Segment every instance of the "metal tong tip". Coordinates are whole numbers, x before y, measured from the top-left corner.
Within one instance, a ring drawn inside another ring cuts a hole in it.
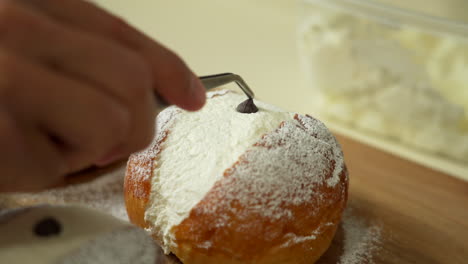
[[[254,99],[254,93],[246,83],[239,75],[231,73],[222,73],[218,74],[203,76],[199,77],[203,85],[205,86],[206,90],[209,90],[229,83],[234,82],[237,84],[249,99]],[[166,100],[157,94],[155,95],[158,105],[158,112],[165,108],[169,106]]]
[[[254,99],[255,96],[253,92],[247,84],[239,75],[231,73],[222,73],[220,74],[211,75],[205,76],[199,77],[199,78],[207,90],[232,82],[235,82],[241,89],[246,95],[249,99]]]

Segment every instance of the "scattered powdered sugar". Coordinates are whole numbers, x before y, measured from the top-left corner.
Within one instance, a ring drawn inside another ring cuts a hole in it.
[[[120,169],[87,183],[80,184],[69,186],[65,188],[59,188],[37,193],[22,193],[0,194],[0,208],[8,208],[26,206],[45,203],[59,205],[73,204],[80,205],[95,209],[112,215],[123,220],[129,221],[125,208],[123,196],[123,183],[125,168]]]
[[[94,264],[126,264],[130,263],[135,264],[152,264],[161,258],[155,250],[151,237],[147,236],[143,230],[131,228],[117,230],[98,237],[85,244],[77,250],[67,255],[62,259],[57,262],[57,264],[74,264],[91,263],[90,260]]]
[[[373,263],[372,258],[373,254],[379,249],[381,241],[381,228],[379,225],[367,223],[363,218],[353,214],[352,209],[349,208],[345,210],[342,222],[344,233],[343,253],[340,258],[338,264],[350,264]]]
[[[7,219],[0,219],[0,263],[70,264],[90,263],[97,264],[126,264],[130,263],[141,264],[156,263],[157,256],[156,245],[144,230],[132,226],[128,223],[98,211],[78,206],[48,206],[41,205],[20,209],[14,209],[6,212]]]

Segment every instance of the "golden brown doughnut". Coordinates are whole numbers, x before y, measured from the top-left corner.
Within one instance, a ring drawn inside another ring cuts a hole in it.
[[[209,263],[237,264],[244,263],[271,264],[276,263],[313,264],[328,248],[335,233],[347,200],[348,176],[341,149],[335,138],[321,122],[311,117],[287,112],[255,100],[259,109],[257,113],[248,114],[236,112],[236,106],[244,100],[245,96],[226,90],[208,93],[207,105],[200,112],[190,113],[172,106],[159,114],[157,121],[156,136],[152,145],[144,151],[132,155],[128,162],[124,188],[127,211],[130,219],[133,223],[150,231],[154,239],[160,243],[166,253],[173,252],[184,264]]]

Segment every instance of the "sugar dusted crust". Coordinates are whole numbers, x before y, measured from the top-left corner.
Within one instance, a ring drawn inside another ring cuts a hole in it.
[[[339,175],[339,183],[330,187],[326,182],[333,177],[336,161],[330,158],[329,168],[322,182],[301,186],[302,189],[310,188],[315,195],[308,201],[295,205],[286,202],[280,205],[277,209],[289,214],[283,214],[278,218],[262,213],[268,208],[267,204],[273,200],[266,197],[259,202],[255,204],[256,197],[252,194],[248,196],[252,201],[248,208],[238,201],[244,199],[234,192],[240,190],[232,186],[237,184],[236,179],[232,178],[234,173],[239,166],[256,166],[247,161],[244,154],[235,165],[226,171],[223,180],[217,182],[210,192],[205,197],[191,212],[189,217],[173,229],[178,247],[173,249],[174,253],[185,263],[290,263],[314,263],[327,249],[335,233],[346,203],[348,182],[346,167],[341,168]],[[297,128],[306,130],[296,114]],[[255,145],[267,149],[272,147],[260,142]],[[251,210],[256,206],[265,206],[260,210]],[[226,200],[229,201],[230,206],[226,206]],[[219,262],[211,262],[214,258]],[[295,162],[304,162],[299,159]]]
[[[268,133],[244,153],[232,167],[227,168],[223,176],[196,206],[192,208],[188,217],[171,229],[175,244],[168,247],[185,263],[312,263],[318,259],[328,247],[336,230],[346,203],[348,183],[348,175],[339,146],[334,138],[319,121],[308,116],[295,115],[293,120],[283,122],[277,130]],[[161,243],[162,239],[151,223],[145,222],[144,217],[150,196],[152,172],[160,152],[160,146],[170,132],[170,120],[158,121],[160,132],[153,145],[143,153],[132,155],[129,161],[125,183],[125,197],[128,213],[132,222],[142,227],[152,229],[154,238]],[[312,144],[310,149],[304,148],[303,144]],[[218,92],[213,96],[221,96],[224,92]],[[300,151],[296,151],[290,147],[297,147]],[[274,181],[267,180],[273,175]],[[267,159],[258,157],[266,155]]]
[[[151,225],[145,221],[144,218],[146,208],[149,201],[151,190],[151,179],[154,168],[157,164],[157,157],[161,150],[161,145],[165,140],[169,132],[169,128],[175,115],[181,111],[173,107],[166,110],[170,112],[165,116],[168,118],[158,119],[156,123],[156,131],[159,131],[152,144],[146,149],[141,152],[133,154],[130,157],[127,164],[126,176],[124,182],[124,192],[126,209],[131,222],[143,228],[147,228]]]

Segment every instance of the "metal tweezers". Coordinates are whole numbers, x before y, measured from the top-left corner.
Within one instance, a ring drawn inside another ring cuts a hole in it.
[[[234,82],[239,86],[249,99],[254,99],[254,94],[252,90],[250,88],[240,76],[232,73],[222,73],[220,74],[219,74],[204,76],[199,77],[199,78],[207,90],[227,84],[231,82]]]
[[[209,90],[229,83],[234,82],[237,84],[249,99],[253,99],[255,95],[248,85],[246,83],[239,75],[231,73],[220,73],[222,74],[217,74],[198,77],[207,90]],[[156,94],[156,98],[158,105],[159,110],[161,110],[169,106],[169,105],[164,99],[157,95]]]

